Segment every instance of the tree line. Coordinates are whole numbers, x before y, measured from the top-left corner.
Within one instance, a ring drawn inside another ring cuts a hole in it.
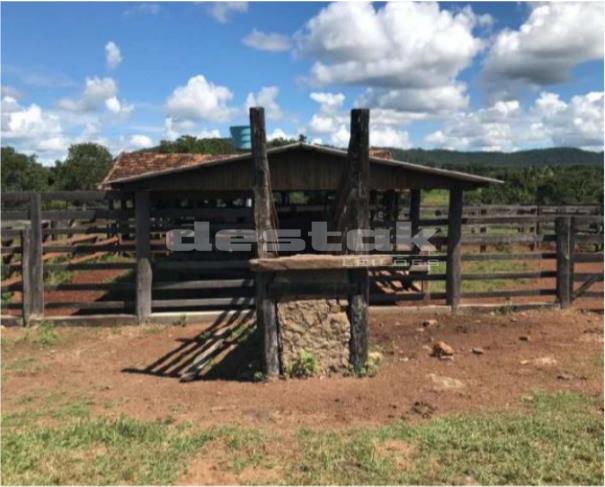
[[[483,175],[502,180],[505,184],[495,185],[469,192],[465,197],[466,202],[492,204],[603,204],[603,153],[595,153],[572,148],[554,148],[507,153],[485,152],[464,152],[414,149],[410,150],[390,149],[395,159]],[[64,161],[56,161],[53,166],[45,166],[37,162],[36,156],[20,153],[11,147],[1,147],[1,190],[7,191],[92,190],[96,189],[111,167],[113,157],[106,147],[92,143],[71,145]],[[161,141],[158,146],[144,150],[165,153],[190,153],[223,154],[236,152],[230,139],[222,138],[199,139],[191,136],[184,136],[172,141]],[[305,139],[278,139],[270,142],[269,146],[279,146]]]

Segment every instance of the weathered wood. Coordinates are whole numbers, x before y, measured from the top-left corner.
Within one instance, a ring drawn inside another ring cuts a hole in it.
[[[340,297],[354,293],[357,291],[356,285],[349,282],[328,282],[319,281],[315,282],[273,282],[268,285],[269,294],[273,297],[293,296],[330,297]]]
[[[345,253],[358,254],[363,253],[362,231],[370,228],[369,200],[370,182],[369,155],[369,109],[353,109],[351,113],[350,138],[347,157],[348,165],[344,183],[340,191],[337,217],[337,228],[343,232],[343,248]],[[365,368],[368,356],[368,318],[369,296],[369,278],[367,269],[357,269],[348,271],[350,281],[358,291],[350,294],[348,300],[348,316],[350,323],[351,338],[350,343],[350,361],[353,368],[360,371]],[[356,232],[353,248],[349,248],[347,244],[347,232]]]
[[[475,292],[465,292],[461,294],[461,297],[466,298],[506,298],[516,297],[539,296],[554,296],[557,292],[553,289],[526,289],[522,290],[505,290],[497,291]]]
[[[409,218],[411,222],[411,227],[412,235],[416,235],[420,229],[420,216],[421,194],[421,190],[416,189],[412,189],[410,192],[410,201]]]
[[[30,265],[30,259],[26,257],[27,258],[22,258],[22,290],[23,288],[22,297],[22,308],[23,326],[29,326],[31,317],[32,277]],[[31,228],[27,228],[22,231],[21,241],[22,249],[22,255],[27,256],[31,255]]]
[[[211,280],[196,280],[175,282],[161,281],[154,281],[153,286],[153,290],[178,290],[201,289],[230,289],[251,288],[255,286],[254,279],[213,279]]]
[[[447,249],[446,280],[446,284],[447,304],[451,306],[453,311],[459,307],[461,288],[461,223],[463,200],[463,191],[459,188],[455,188],[450,191],[449,197]]]
[[[135,198],[136,222],[136,312],[139,323],[143,323],[147,321],[151,313],[152,270],[151,265],[150,233],[150,211],[149,192],[145,191],[137,191]]]
[[[30,299],[31,307],[30,311],[32,316],[39,317],[44,316],[44,293],[43,260],[43,250],[42,217],[41,198],[40,194],[33,194],[30,200],[29,219],[30,217],[30,231],[31,243],[29,255],[23,255],[22,259],[30,259],[29,265],[31,276]]]
[[[275,241],[274,231],[277,226],[277,215],[274,204],[271,186],[271,177],[267,155],[264,109],[260,107],[251,107],[250,112],[251,140],[253,164],[253,206],[256,235],[256,256],[264,259],[275,257],[278,253],[273,249],[269,248],[269,241]],[[257,325],[262,334],[264,371],[267,377],[274,377],[280,374],[280,365],[278,343],[278,329],[275,302],[269,295],[268,286],[272,279],[272,275],[264,272],[259,272],[256,277],[256,303]]]
[[[254,297],[241,296],[239,297],[213,298],[195,299],[183,299],[161,300],[153,300],[152,303],[155,308],[167,308],[190,307],[209,307],[213,306],[220,307],[252,307],[255,303]]]
[[[389,255],[339,255],[317,254],[297,254],[297,255],[273,258],[255,259],[250,260],[250,266],[252,270],[277,272],[281,271],[302,270],[350,269],[358,269],[390,266],[393,262],[393,257]]]
[[[571,250],[570,245],[571,223],[569,217],[557,217],[556,222],[556,237],[557,267],[556,292],[561,308],[567,308],[571,302],[571,287],[572,283],[571,274]]]
[[[502,280],[517,279],[532,279],[551,278],[556,277],[556,271],[537,271],[535,272],[503,272],[481,273],[462,274],[462,280],[494,280],[498,279]]]

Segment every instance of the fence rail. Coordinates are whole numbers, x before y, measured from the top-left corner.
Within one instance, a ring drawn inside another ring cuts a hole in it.
[[[253,228],[251,209],[244,200],[225,201],[208,200],[207,195],[188,193],[179,200],[178,195],[93,191],[2,194],[2,290],[3,308],[25,323],[58,313],[94,317],[117,311],[143,320],[158,313],[240,309],[254,306],[255,280],[248,263],[251,254],[246,252],[170,252],[165,243],[166,231],[177,228],[193,228],[193,221],[210,219],[210,236],[225,228]],[[541,297],[565,307],[577,299],[597,297],[594,287],[603,281],[602,274],[582,268],[603,261],[603,209],[596,206],[553,207],[502,205],[461,207],[461,235],[448,235],[448,207],[426,205],[411,211],[399,211],[395,220],[409,221],[415,229],[431,228],[439,231],[431,240],[438,252],[422,252],[409,248],[396,248],[391,252],[418,261],[409,268],[390,267],[371,271],[370,303],[376,305],[444,302],[453,305],[470,300],[495,300],[506,304],[513,298]],[[291,225],[308,222],[309,218],[327,214],[328,206],[315,204],[284,204],[276,206],[280,220]],[[380,205],[372,204],[373,225],[386,227],[395,224]],[[455,266],[443,249],[452,244],[451,238],[457,239],[460,252],[459,265]]]

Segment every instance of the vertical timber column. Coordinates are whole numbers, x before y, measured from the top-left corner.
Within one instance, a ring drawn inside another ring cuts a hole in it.
[[[43,273],[42,220],[41,195],[37,193],[32,195],[30,202],[30,220],[31,230],[30,234],[31,238],[29,252],[27,257],[21,256],[29,259],[30,285],[30,312],[33,317],[40,318],[44,317],[44,284]]]
[[[565,309],[571,304],[571,288],[572,282],[571,275],[571,221],[569,217],[557,217],[555,221],[556,237],[556,253],[557,259],[556,282],[556,292],[561,308]]]
[[[363,243],[360,230],[369,229],[370,220],[369,209],[369,187],[370,179],[369,156],[369,109],[353,109],[351,113],[351,121],[350,140],[348,151],[349,175],[350,205],[348,209],[350,217],[346,221],[345,230],[358,230],[357,248],[347,250],[352,253],[363,253]],[[369,285],[368,269],[350,270],[350,276],[352,283],[357,285],[357,293],[349,295],[349,318],[351,326],[350,361],[354,369],[359,370],[365,367],[368,357]]]
[[[141,324],[147,321],[151,313],[152,281],[152,272],[150,254],[150,199],[148,191],[137,191],[135,196],[136,252],[136,310],[138,323]]]
[[[251,107],[250,112],[250,117],[252,152],[254,168],[253,191],[254,220],[257,238],[257,257],[262,258],[276,257],[276,252],[268,247],[268,237],[274,233],[275,227],[274,223],[275,219],[270,177],[270,171],[266,149],[266,139],[264,109],[260,107]],[[256,276],[256,307],[257,325],[262,334],[264,371],[267,377],[277,377],[280,372],[278,342],[278,333],[275,304],[268,294],[268,285],[272,277],[270,273],[258,272]]]
[[[461,229],[463,198],[463,193],[462,189],[458,187],[450,189],[449,199],[448,222],[447,249],[446,286],[446,294],[447,304],[455,311],[459,307],[461,288]]]
[[[420,216],[421,194],[421,189],[411,189],[410,192],[410,199],[409,218],[411,222],[411,229],[412,235],[416,235],[420,228],[419,224]]]
[[[32,286],[31,279],[31,272],[29,255],[31,255],[31,228],[28,227],[21,231],[21,260],[22,282],[22,312],[23,326],[29,326],[31,315],[31,290]]]

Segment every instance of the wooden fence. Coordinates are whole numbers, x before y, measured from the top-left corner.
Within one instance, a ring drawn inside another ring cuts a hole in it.
[[[126,321],[143,321],[164,316],[173,319],[203,310],[217,311],[240,310],[253,307],[255,291],[254,275],[248,267],[249,252],[169,252],[164,236],[169,229],[193,228],[194,221],[209,221],[212,240],[218,230],[229,228],[252,229],[252,210],[246,198],[227,200],[208,199],[202,194],[92,192],[2,193],[2,280],[3,322],[8,323],[71,315],[74,322],[120,318]],[[448,262],[447,243],[448,207],[415,205],[412,201],[411,210],[399,211],[397,220],[409,221],[414,230],[433,229],[438,232],[431,240],[438,250],[415,254],[412,248],[396,248],[392,252],[412,265],[372,270],[370,303],[374,305],[447,304],[454,306],[485,302],[508,305],[513,300],[523,304],[559,304],[564,307],[581,298],[602,298],[602,292],[593,291],[595,283],[602,281],[603,245],[603,225],[602,208],[590,206],[547,207],[529,206],[465,206],[462,211],[459,259]],[[283,201],[277,206],[280,222],[289,228],[302,227],[313,219],[320,220],[327,216],[327,205],[291,204]],[[383,205],[373,204],[372,219],[375,226],[392,226]]]

